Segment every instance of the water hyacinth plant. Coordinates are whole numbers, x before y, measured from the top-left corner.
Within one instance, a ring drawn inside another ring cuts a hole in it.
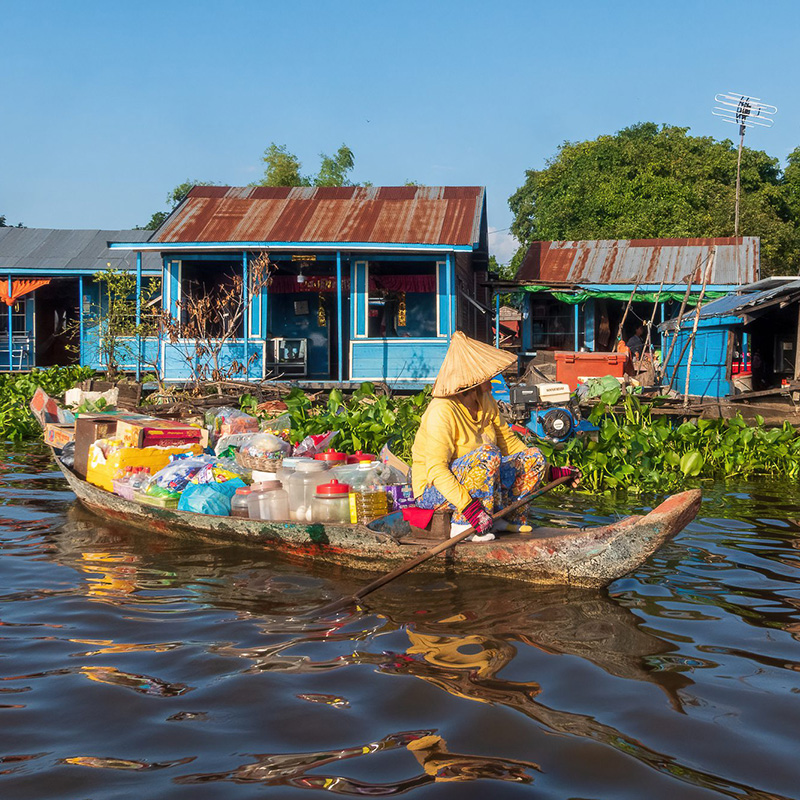
[[[37,387],[41,386],[49,395],[57,397],[80,381],[90,377],[94,374],[94,370],[86,367],[70,366],[72,367],[54,367],[47,369],[35,369],[26,373],[5,373],[0,375],[0,440],[20,441],[24,439],[41,436],[41,429],[30,411],[29,403]]]
[[[743,479],[780,476],[796,479],[800,476],[800,434],[787,422],[780,428],[766,428],[760,416],[752,427],[739,416],[729,419],[700,419],[678,425],[663,417],[653,418],[650,406],[633,396],[626,396],[619,412],[601,402],[593,409],[591,420],[600,427],[596,439],[585,437],[572,439],[559,452],[546,443],[542,445],[551,463],[578,466],[584,475],[582,490],[596,493],[616,491],[639,493],[661,493],[679,490],[702,479]]]

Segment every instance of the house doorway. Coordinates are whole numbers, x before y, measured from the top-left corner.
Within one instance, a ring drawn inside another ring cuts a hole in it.
[[[79,364],[79,334],[78,330],[79,308],[79,292],[78,279],[53,279],[49,284],[36,290],[33,295],[34,309],[33,344],[36,366],[44,367]]]

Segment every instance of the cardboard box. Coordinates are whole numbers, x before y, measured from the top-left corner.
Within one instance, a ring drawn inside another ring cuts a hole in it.
[[[45,425],[44,436],[45,443],[55,448],[60,450],[68,443],[74,441],[75,433],[74,425],[61,423],[49,423]]]
[[[125,418],[118,422],[116,430],[116,438],[120,439],[126,446],[144,448],[158,446],[174,446],[198,444],[205,448],[208,442],[208,433],[206,429],[179,422],[152,418],[140,420]]]
[[[199,444],[183,447],[161,448],[162,447],[140,448],[124,447],[113,451],[106,457],[96,442],[90,446],[86,477],[88,482],[108,491],[113,491],[113,481],[123,476],[127,467],[148,467],[152,476],[168,464],[171,456],[190,454],[198,455],[202,452],[202,448]]]
[[[115,435],[119,420],[126,417],[148,419],[145,415],[140,415],[112,413],[92,414],[80,415],[77,419],[75,425],[75,447],[74,470],[79,476],[86,478],[90,447],[96,440],[110,437]]]

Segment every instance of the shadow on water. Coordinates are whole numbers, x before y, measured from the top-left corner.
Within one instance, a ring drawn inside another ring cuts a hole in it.
[[[332,618],[313,618],[312,611],[358,587],[364,579],[319,566],[294,564],[249,547],[165,537],[106,523],[74,503],[38,456],[7,463],[0,480],[0,643],[6,656],[0,666],[0,712],[17,714],[16,740],[0,733],[0,777],[16,797],[71,796],[249,797],[248,791],[314,789],[349,795],[387,796],[458,782],[458,797],[511,796],[530,783],[540,797],[687,798],[731,797],[764,800],[792,797],[798,773],[793,742],[799,715],[800,667],[791,654],[800,630],[798,515],[791,494],[752,487],[711,491],[696,523],[637,572],[604,590],[544,589],[483,579],[410,575],[370,598],[362,610]],[[610,511],[577,496],[541,505],[539,514],[566,524],[609,520]]]

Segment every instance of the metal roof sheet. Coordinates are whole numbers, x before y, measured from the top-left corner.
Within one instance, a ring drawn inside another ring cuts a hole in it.
[[[517,273],[516,279],[539,283],[612,284],[633,285],[638,279],[641,284],[680,284],[690,275],[693,283],[702,283],[704,270],[716,247],[710,282],[714,285],[733,285],[753,282],[759,278],[759,239],[755,237],[721,238],[575,241],[538,241],[531,244]]]
[[[135,269],[135,255],[132,251],[109,250],[108,242],[143,242],[148,240],[153,232],[148,230],[70,230],[2,227],[0,231],[0,269],[51,269],[55,272],[63,270],[84,270],[91,273],[104,270],[109,264],[116,269]],[[142,254],[142,266],[145,271],[160,271],[162,267],[161,256],[156,252]]]
[[[800,279],[765,290],[745,293],[734,293],[710,302],[701,307],[699,319],[706,319],[714,317],[735,316],[742,316],[782,297],[791,302],[800,298]],[[678,319],[672,319],[658,327],[662,330],[671,330],[677,328]],[[681,318],[681,324],[694,320],[695,310],[689,310]]]
[[[165,243],[228,242],[369,243],[466,245],[471,246],[481,241],[481,228],[484,223],[485,189],[480,187],[220,187],[196,186],[153,236],[152,241]]]

